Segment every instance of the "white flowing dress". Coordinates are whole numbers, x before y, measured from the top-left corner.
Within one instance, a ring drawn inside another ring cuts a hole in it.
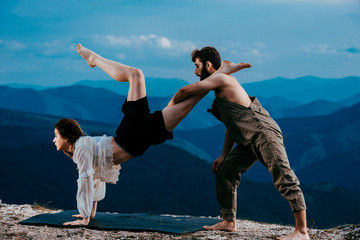
[[[90,217],[94,201],[99,201],[104,199],[106,190],[105,183],[109,183],[116,184],[121,168],[120,164],[116,165],[113,164],[113,152],[112,137],[111,137],[105,135],[101,137],[97,137],[83,136],[78,139],[75,144],[75,150],[73,156],[73,160],[77,165],[79,175],[77,180],[78,186],[77,195],[76,197],[78,210],[82,217],[85,218]]]

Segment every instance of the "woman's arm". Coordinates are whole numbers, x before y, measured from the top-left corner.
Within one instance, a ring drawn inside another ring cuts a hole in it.
[[[90,148],[86,146],[78,146],[73,156],[74,160],[77,164],[79,173],[78,184],[78,189],[76,198],[77,202],[77,207],[80,214],[83,219],[64,223],[64,225],[86,225],[90,222],[90,218],[93,206],[94,198],[94,183],[93,176],[94,172],[92,166],[92,152]],[[74,215],[74,217],[79,217],[79,215]]]

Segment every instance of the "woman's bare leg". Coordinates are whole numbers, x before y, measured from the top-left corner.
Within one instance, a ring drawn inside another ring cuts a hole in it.
[[[127,99],[129,101],[135,101],[146,96],[146,90],[145,79],[143,74],[141,70],[110,60],[104,58],[92,51],[84,47],[80,44],[77,44],[77,50],[80,55],[86,60],[90,67],[94,67],[97,66],[106,72],[110,76],[117,81],[124,82],[129,82],[129,89]]]
[[[177,104],[165,107],[162,111],[166,129],[170,132],[171,131],[182,121],[193,108],[206,94],[202,94],[204,95],[197,95],[191,96],[183,101],[178,103]]]

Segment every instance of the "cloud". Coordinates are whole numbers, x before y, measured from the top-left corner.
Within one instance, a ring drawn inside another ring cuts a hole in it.
[[[169,49],[171,48],[171,44],[170,40],[164,37],[162,37],[159,39],[159,43],[162,48],[166,48]]]
[[[6,48],[12,50],[23,50],[27,48],[25,44],[22,43],[15,40],[0,40],[0,45],[4,45],[5,47]]]
[[[310,45],[302,48],[303,51],[306,52],[320,54],[334,54],[338,53],[338,49],[334,47],[327,44],[317,44],[315,45]]]
[[[358,47],[353,46],[349,47],[336,47],[326,44],[320,44],[316,45],[313,45],[302,48],[303,51],[308,52],[319,54],[331,55],[335,54],[348,53],[355,54],[359,54],[360,52],[360,48]]]
[[[267,49],[267,45],[265,43],[261,42],[256,42],[252,44],[248,44],[244,45],[238,42],[227,42],[222,45],[225,47],[219,47],[219,51],[224,55],[229,55],[228,57],[237,59],[238,57],[243,58],[251,60],[259,60],[264,56],[263,52]]]
[[[57,40],[48,41],[37,44],[35,46],[41,54],[48,56],[56,56],[69,53],[69,52],[73,52],[75,48],[75,44],[73,43],[72,39],[55,39]]]
[[[125,49],[123,48],[142,49],[152,49],[161,50],[165,52],[167,51],[173,54],[181,54],[185,53],[187,54],[195,48],[195,45],[188,41],[180,41],[172,40],[168,38],[163,36],[159,36],[152,34],[148,35],[144,35],[134,36],[135,35],[127,36],[115,36],[111,35],[101,36],[99,35],[93,36],[93,40],[95,43],[114,48],[118,48]]]

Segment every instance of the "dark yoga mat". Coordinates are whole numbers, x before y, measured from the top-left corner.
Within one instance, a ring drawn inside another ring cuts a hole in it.
[[[221,221],[219,219],[215,219],[196,217],[155,215],[144,213],[128,214],[124,214],[102,213],[100,212],[96,214],[95,219],[91,220],[88,226],[80,226],[92,229],[105,230],[117,230],[140,231],[155,231],[165,233],[181,234],[193,232],[201,230],[204,225],[212,225]],[[53,214],[43,214],[37,215],[18,223],[28,225],[44,225],[56,227],[79,227],[77,226],[63,226],[64,222],[76,220],[72,215],[78,214],[78,212],[74,210],[66,211]]]

